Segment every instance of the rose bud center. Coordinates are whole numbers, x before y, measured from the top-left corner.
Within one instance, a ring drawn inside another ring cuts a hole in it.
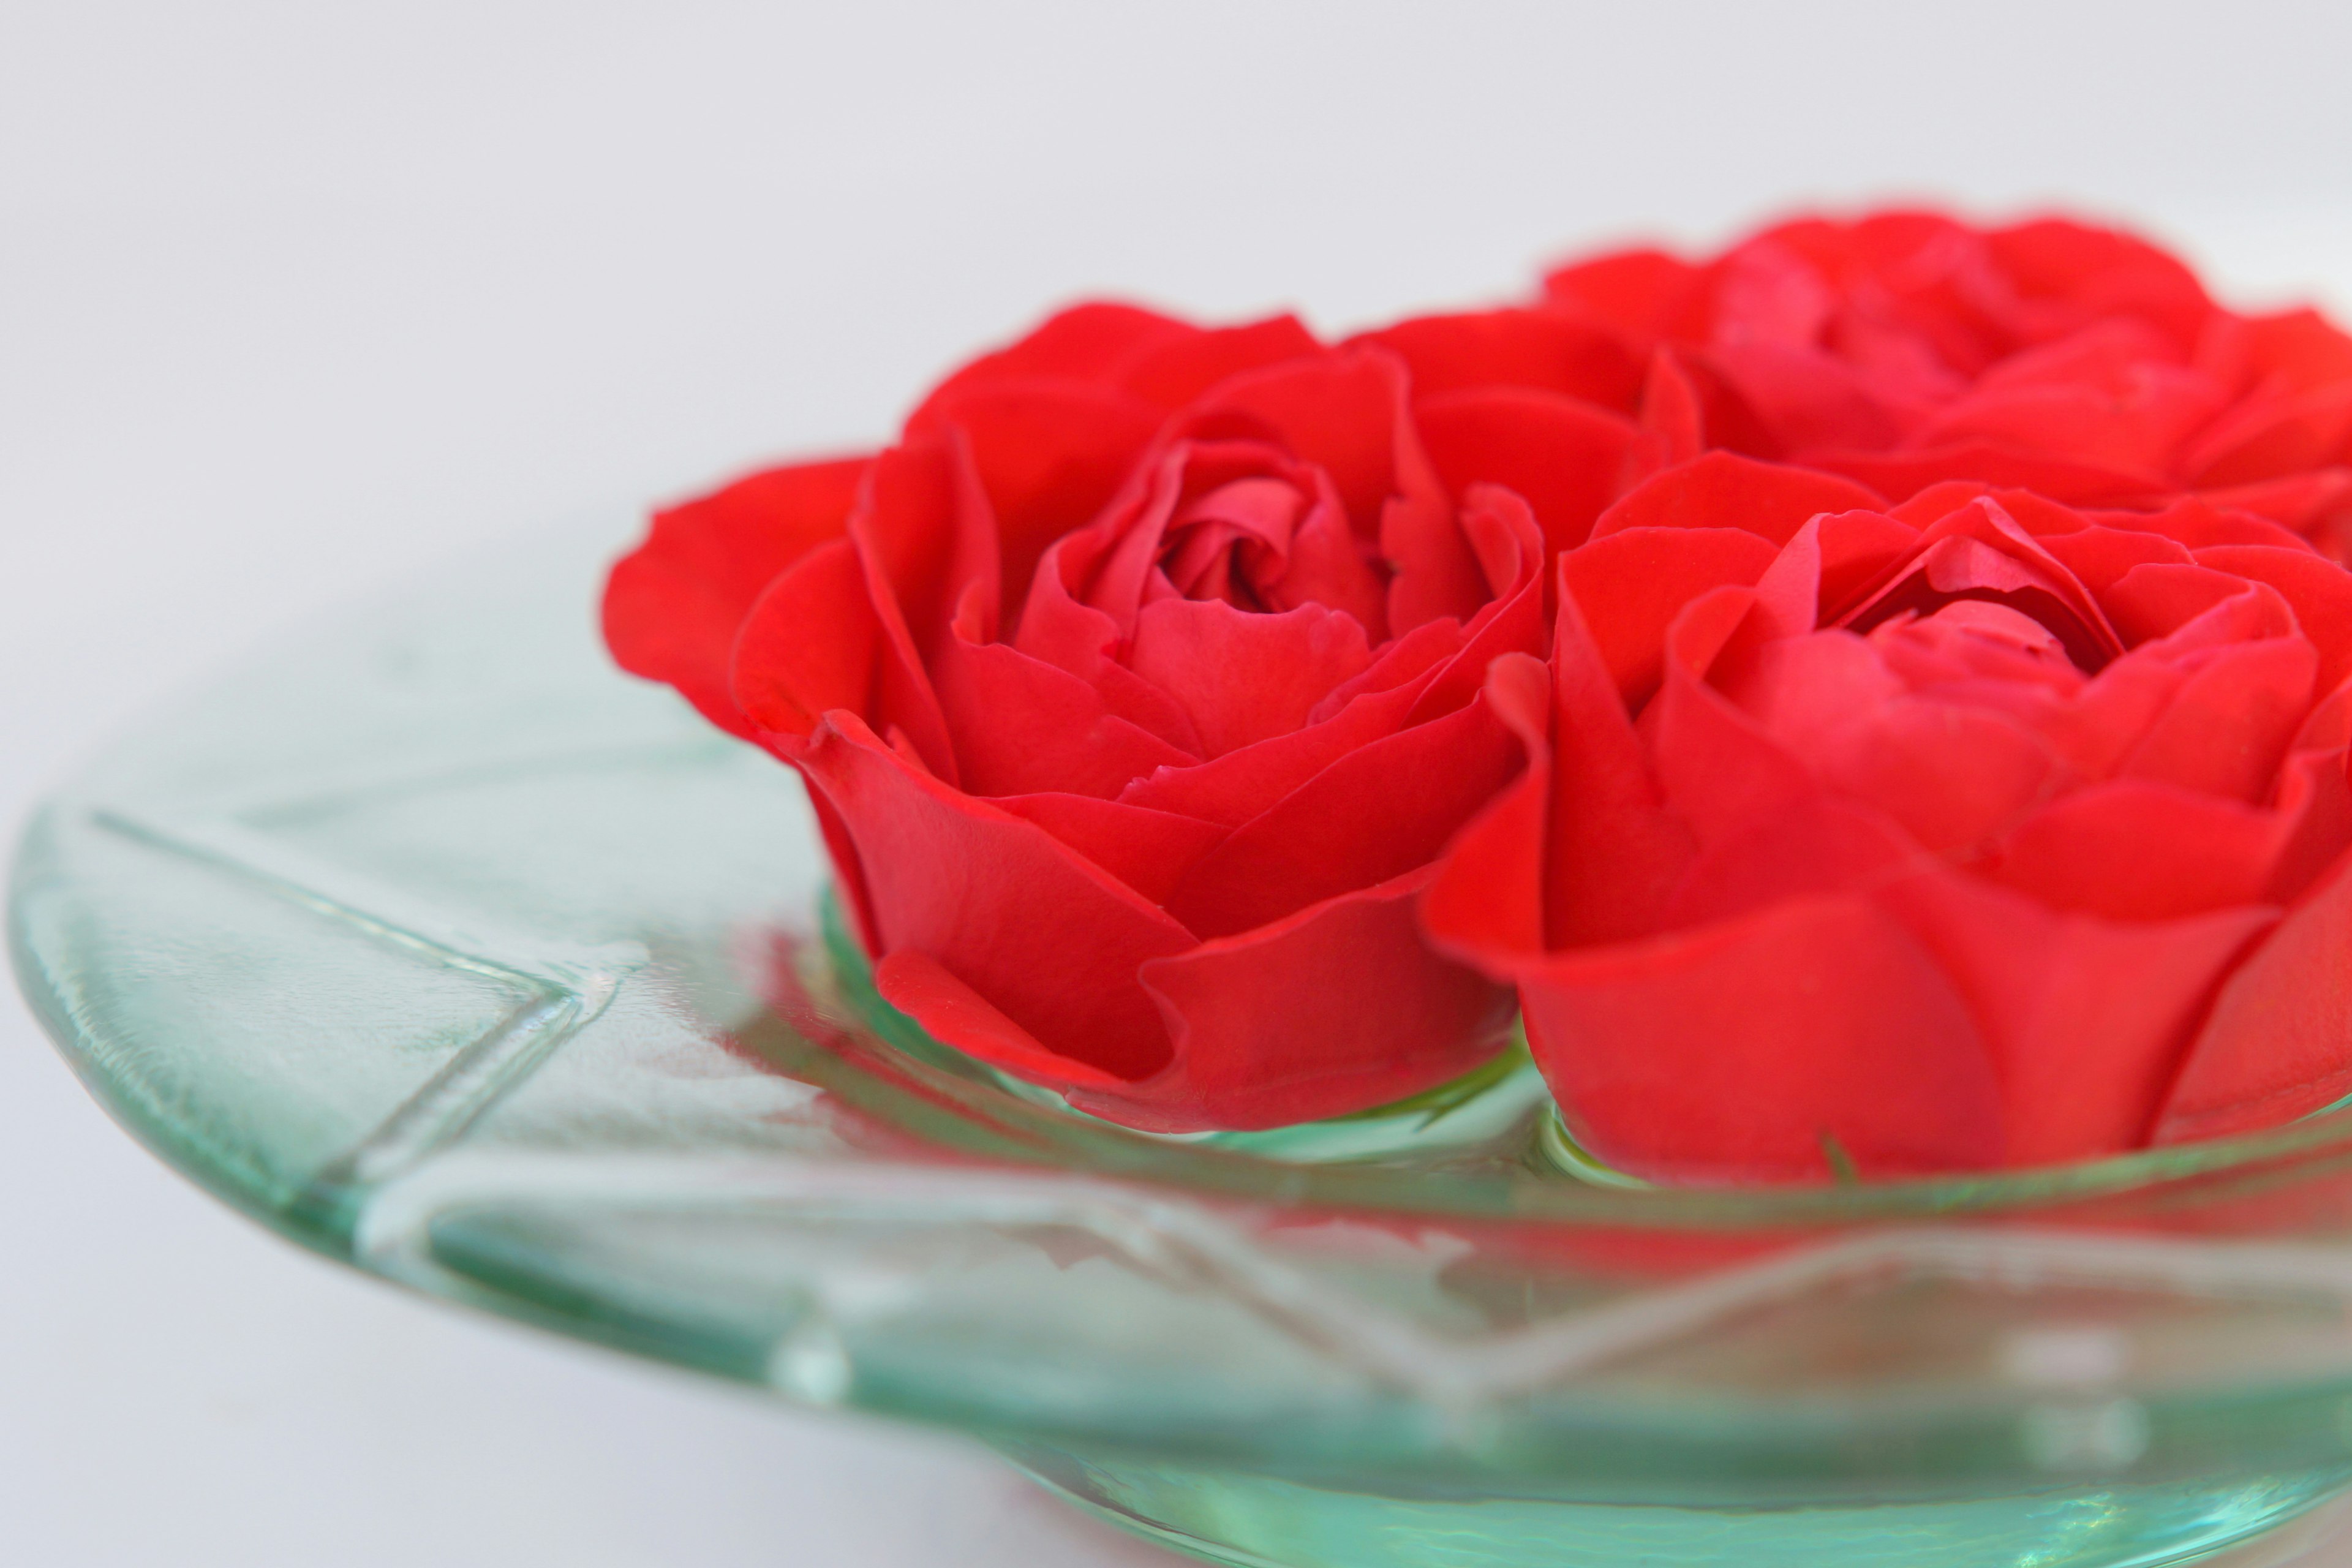
[[[1239,608],[1260,613],[1290,607],[1282,598],[1295,526],[1313,502],[1287,479],[1270,476],[1246,478],[1224,483],[1182,506],[1171,521],[1160,555],[1160,569],[1180,595],[1191,599],[1220,599]]]
[[[2031,648],[2038,660],[2062,653],[2062,662],[2086,675],[2096,674],[2122,651],[2116,635],[2095,607],[2080,600],[2058,575],[1975,538],[1955,535],[1932,545],[1908,571],[1843,619],[1844,628],[1864,634],[1890,621],[1925,621],[1964,605],[2004,611],[2000,616],[1965,612],[1950,624],[2012,645],[2021,652]]]

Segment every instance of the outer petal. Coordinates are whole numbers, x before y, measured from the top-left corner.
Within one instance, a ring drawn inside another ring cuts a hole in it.
[[[1512,1011],[1510,992],[1433,952],[1417,932],[1413,910],[1431,868],[1380,886],[1340,895],[1269,926],[1144,964],[1141,982],[1159,1002],[1176,1050],[1169,1070],[1115,1099],[1101,1091],[1076,1097],[1087,1109],[1150,1125],[1266,1127],[1349,1113],[1404,1098],[1459,1076],[1498,1049]]]
[[[2341,533],[2352,510],[2352,471],[2337,465],[2249,485],[2201,489],[2198,498],[2216,507],[2243,510],[2269,520],[2312,539],[2315,549],[2338,563],[2347,558]]]
[[[1750,587],[1762,578],[1779,553],[1770,542],[1738,527],[1642,527],[1626,529],[1600,537],[1561,557],[1562,592],[1574,597],[1599,655],[1629,707],[1638,709],[1656,689],[1661,677],[1666,630],[1686,604],[1708,590],[1723,586]]]
[[[2261,805],[2267,797],[2288,747],[2313,703],[2317,654],[2304,638],[2282,636],[2217,648],[2190,674],[2124,763],[2124,774],[2168,783],[2219,797]]]
[[[1577,946],[1649,935],[1663,922],[1667,906],[1697,850],[1690,827],[1670,809],[1624,706],[1571,593],[1560,591],[1554,638],[1551,729],[1557,753],[1545,833],[1543,927],[1546,942],[1554,946]]]
[[[2161,476],[2051,455],[2022,451],[1982,442],[1968,442],[1922,450],[1884,453],[1819,447],[1795,454],[1794,461],[1849,478],[1891,498],[1905,498],[1938,482],[1959,479],[2031,490],[2065,503],[2093,506],[2128,506],[2168,495],[2174,487]]]
[[[909,417],[906,428],[910,435],[928,426],[940,404],[960,395],[985,386],[1045,380],[1108,383],[1121,365],[1147,350],[1196,334],[1200,330],[1180,321],[1130,305],[1088,301],[1055,313],[1018,342],[971,361],[945,378]]]
[[[1117,1074],[1055,1052],[937,962],[919,950],[901,949],[884,957],[875,969],[876,985],[887,1001],[916,1020],[932,1037],[1013,1075],[1066,1092],[1085,1087],[1115,1086],[1122,1081]]]
[[[2221,492],[2182,497],[2158,511],[2099,510],[2089,512],[2086,519],[2105,528],[2150,531],[2170,539],[2195,552],[2220,546],[2272,546],[2305,555],[2316,555],[2308,542],[2291,528],[2254,508],[2221,500]]]
[[[2198,440],[2185,456],[2182,464],[2199,488],[2210,489],[2248,485],[2295,472],[2334,466],[2344,459],[2347,437],[2352,437],[2352,381],[2287,395],[2258,398],[2239,408]]]
[[[2352,574],[2308,551],[2252,544],[2223,544],[2197,550],[2197,563],[2272,586],[2289,603],[2301,631],[2320,655],[2314,685],[2321,692],[2333,691],[2352,671]]]
[[[1186,869],[1226,837],[1225,826],[1183,816],[1080,795],[1051,793],[998,797],[990,804],[1035,824],[1156,905],[1164,903]]]
[[[1929,861],[1916,843],[1878,813],[1827,795],[1797,797],[1747,829],[1707,842],[1688,867],[1665,910],[1665,925],[1684,929],[1748,916],[1793,899],[1828,896],[1872,888],[1916,870]]]
[[[1347,753],[1276,805],[1243,826],[1193,868],[1169,902],[1169,911],[1204,937],[1231,935],[1266,924],[1315,901],[1386,880],[1433,860],[1450,837],[1508,784],[1522,765],[1522,747],[1482,701]]]
[[[2126,920],[2166,920],[2263,901],[2282,854],[2291,841],[2292,826],[2275,813],[2153,782],[2126,778],[2075,790],[2033,814],[1990,856],[1983,869],[1996,880],[2054,907]]]
[[[1885,502],[1877,493],[1853,480],[1814,470],[1769,463],[1718,449],[1654,475],[1611,505],[1593,526],[1593,539],[1636,528],[1741,529],[1784,546],[1811,518],[1821,513],[1883,510]]]
[[[2214,310],[2197,278],[2180,261],[2132,235],[2062,219],[2044,218],[1987,232],[1983,241],[2030,310],[2036,307],[2054,318],[2059,303],[2076,320],[2126,312],[2158,327],[2186,351]]]
[[[1779,1182],[1822,1178],[1833,1171],[1832,1146],[1871,1177],[1979,1167],[1998,1163],[2003,1151],[1999,1091],[1984,1047],[1960,999],[1928,953],[1899,924],[1858,896],[1784,901],[1746,919],[1626,945],[1554,955],[1524,967],[1519,977],[1529,1041],[1573,1133],[1601,1160],[1636,1174],[1683,1181]]]
[[[1629,420],[1562,395],[1528,388],[1488,387],[1423,397],[1415,405],[1415,416],[1435,469],[1454,496],[1481,481],[1507,486],[1528,500],[1553,550],[1570,548],[1585,541],[1596,519],[1616,495],[1638,432]]]
[[[881,629],[853,542],[840,538],[816,549],[779,576],[748,610],[732,642],[730,710],[740,714],[732,727],[741,731],[805,737],[829,710],[846,709],[863,715],[870,710]]]
[[[1703,288],[1712,271],[1655,248],[1635,248],[1604,255],[1552,269],[1543,279],[1544,292],[1554,303],[1586,312],[1643,336],[1694,338],[1703,332]]]
[[[1122,388],[1162,411],[1173,412],[1201,396],[1229,377],[1289,361],[1318,356],[1327,352],[1311,332],[1293,316],[1284,315],[1244,325],[1202,331],[1192,336],[1156,342],[1127,359],[1116,376]]]
[[[707,496],[656,514],[647,540],[615,565],[605,585],[602,609],[604,636],[617,662],[629,672],[673,684],[711,721],[742,737],[753,731],[730,695],[730,661],[737,633],[757,598],[782,572],[814,550],[842,536],[869,460],[858,458],[778,468],[748,477]]]
[[[1120,715],[1093,685],[1004,643],[968,643],[960,632],[950,632],[932,664],[937,690],[952,733],[961,785],[975,795],[990,796],[1059,791],[1108,798],[1159,768],[1189,764],[1193,756]]]
[[[962,431],[969,446],[972,468],[994,513],[1005,598],[1017,609],[1043,552],[1054,540],[1087,523],[1110,500],[1160,422],[1158,409],[1110,388],[1048,383],[990,384],[932,401],[932,418]]]
[[[931,437],[893,448],[877,457],[849,524],[877,626],[877,676],[868,723],[906,732],[931,772],[954,781],[954,749],[924,661],[925,651],[948,633],[947,623],[961,588],[958,569],[973,570],[982,558],[989,524],[952,438]]]
[[[1259,815],[1340,758],[1398,731],[1422,687],[1416,685],[1360,696],[1325,721],[1230,752],[1197,766],[1164,768],[1129,785],[1119,798],[1130,804],[1177,812],[1235,827]]]
[[[1520,961],[1541,953],[1546,946],[1545,889],[1553,789],[1550,675],[1541,663],[1527,654],[1507,654],[1495,660],[1488,672],[1486,700],[1527,748],[1528,769],[1450,843],[1423,899],[1422,922],[1440,949],[1507,978]]]
[[[920,952],[1053,1053],[1123,1078],[1144,1078],[1165,1065],[1171,1047],[1156,1009],[1133,978],[1141,963],[1195,946],[1192,936],[1149,901],[1037,826],[959,792],[912,768],[852,715],[841,711],[817,729],[801,764],[815,788],[824,792],[858,854],[879,961],[905,952]],[[917,1014],[947,1042],[986,1056],[995,1037],[955,1034],[962,1014]]]
[[[1407,721],[1422,723],[1463,707],[1479,694],[1494,660],[1508,653],[1539,653],[1545,644],[1545,585],[1552,563],[1527,504],[1511,491],[1483,486],[1473,488],[1460,514],[1465,532],[1476,545],[1498,595],[1468,622],[1459,648],[1443,660],[1422,689]]]
[[[1630,413],[1643,384],[1644,359],[1628,335],[1589,318],[1567,312],[1507,309],[1481,312],[1414,318],[1349,341],[1380,345],[1399,355],[1410,368],[1416,397],[1487,386],[1518,386],[1544,389],[1621,413]]]
[[[2277,917],[2269,908],[2244,908],[2177,921],[2141,923],[2062,913],[1964,876],[1942,872],[1891,885],[1879,898],[1939,960],[1978,1020],[2001,1084],[2010,1165],[2032,1165],[2116,1153],[2142,1146],[2214,987],[2231,963]]]
[[[2166,1144],[2271,1127],[2331,1104],[2352,1089],[2352,855],[2346,855],[2224,984],[2159,1117],[2154,1141]]]

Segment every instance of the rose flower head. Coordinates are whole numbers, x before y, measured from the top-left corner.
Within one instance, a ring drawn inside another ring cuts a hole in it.
[[[1511,991],[1433,950],[1417,926],[1418,900],[1447,841],[1524,767],[1524,748],[1482,693],[1498,655],[1540,656],[1548,640],[1546,525],[1578,538],[1612,495],[1634,427],[1558,394],[1538,414],[1584,434],[1582,466],[1542,495],[1546,519],[1519,493],[1475,478],[1481,411],[1439,406],[1434,441],[1421,430],[1408,355],[1375,341],[1328,348],[1288,318],[1212,332],[1128,307],[1084,306],[950,376],[910,418],[898,443],[872,458],[772,470],[658,516],[649,540],[614,571],[604,607],[608,639],[625,667],[674,683],[716,721],[767,747],[803,773],[881,994],[939,1039],[1102,1114],[1154,1129],[1268,1126],[1349,1112],[1416,1093],[1473,1068],[1507,1038]]]
[[[1461,839],[1428,904],[1431,926],[1452,949],[1519,984],[1529,1040],[1573,1136],[1606,1163],[1664,1179],[1747,1182],[2043,1164],[2274,1123],[2352,1091],[2352,800],[2345,768],[2352,721],[2352,578],[2277,524],[2190,500],[2157,513],[2077,511],[2030,492],[1947,481],[1890,508],[1859,489],[1832,508],[1819,475],[1717,452],[1653,478],[1604,514],[1588,542],[1559,558],[1559,624],[1549,662],[1514,654],[1493,666],[1488,696],[1528,747],[1531,772]]]
[[[2220,308],[2182,262],[2136,237],[2060,218],[1982,229],[1932,212],[1887,211],[1851,220],[1811,216],[1770,226],[1702,261],[1639,249],[1564,265],[1546,279],[1551,307],[1583,323],[1614,329],[1650,361],[1639,416],[1665,462],[1713,447],[1838,472],[1897,500],[1947,478],[2021,488],[2072,504],[2151,509],[2192,491],[2310,533],[2341,557],[2352,509],[2352,340],[2309,309],[2248,317]]]
[[[1706,259],[1625,250],[1560,267],[1519,305],[1408,320],[1327,344],[1289,317],[1211,331],[1126,305],[1081,305],[947,376],[878,454],[771,469],[664,512],[608,582],[604,625],[615,657],[801,773],[880,993],[939,1039],[1098,1114],[1152,1130],[1265,1127],[1367,1110],[1440,1084],[1493,1054],[1516,1004],[1569,1130],[1603,1161],[1663,1180],[1780,1181],[2043,1164],[2276,1123],[2352,1092],[2352,810],[2345,778],[2352,711],[2352,341],[2313,311],[2231,312],[2178,260],[2135,237],[2059,218],[1984,228],[1930,212],[1776,224]]]

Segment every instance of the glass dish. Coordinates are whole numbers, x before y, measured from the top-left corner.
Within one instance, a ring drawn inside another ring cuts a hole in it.
[[[420,1290],[818,1405],[848,1406],[969,1430],[1080,1504],[1184,1551],[1271,1568],[1648,1564],[2090,1568],[2178,1562],[2256,1536],[2352,1486],[2352,1116],[2335,1112],[2253,1138],[1985,1179],[1739,1194],[1627,1189],[1577,1175],[1521,1066],[1381,1116],[1245,1136],[1155,1139],[1072,1114],[928,1044],[882,1006],[827,920],[824,864],[791,773],[605,664],[592,626],[596,578],[633,522],[541,536],[287,647],[144,724],[37,816],[16,856],[9,929],[22,985],[90,1089],[135,1135],[222,1198],[306,1246]]]

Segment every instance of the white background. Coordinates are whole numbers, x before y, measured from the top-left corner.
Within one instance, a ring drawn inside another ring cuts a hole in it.
[[[2352,10],[2340,4],[1030,4],[179,3],[0,0],[0,818],[9,823],[95,742],[258,637],[519,525],[680,493],[770,454],[877,441],[940,367],[1075,293],[1114,290],[1212,315],[1295,304],[1325,327],[1515,289],[1563,247],[1643,233],[1705,240],[1792,202],[1922,192],[1996,212],[2060,201],[2125,216],[2186,247],[2239,297],[2321,293],[2352,279]],[[105,1123],[18,1007],[0,1003],[0,1560],[34,1568],[152,1563],[1048,1568],[1161,1560],[1058,1514],[959,1447],[865,1425],[778,1415],[743,1396],[411,1301],[299,1255],[212,1206]]]

